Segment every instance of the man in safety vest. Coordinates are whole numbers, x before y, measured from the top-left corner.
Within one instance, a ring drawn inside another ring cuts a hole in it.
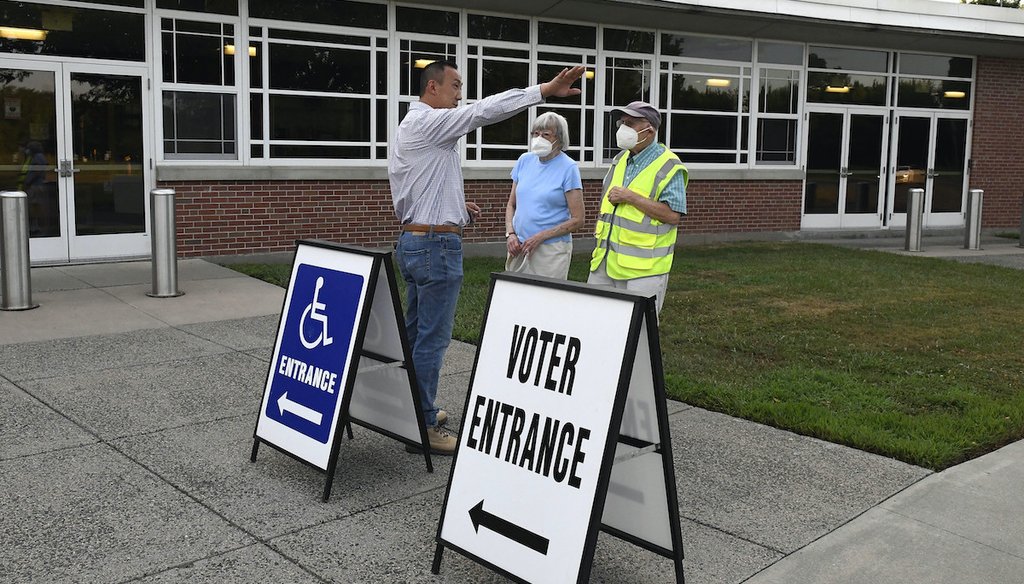
[[[592,258],[588,283],[608,286],[655,295],[658,313],[663,305],[681,215],[686,214],[686,191],[688,171],[678,157],[663,144],[655,142],[662,118],[656,108],[647,102],[635,101],[611,112],[620,114],[616,136],[617,146],[623,150],[615,158],[604,180],[602,200],[595,231],[597,242]]]

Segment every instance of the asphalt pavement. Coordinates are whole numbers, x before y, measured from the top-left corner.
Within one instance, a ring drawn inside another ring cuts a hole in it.
[[[436,577],[429,570],[451,459],[434,456],[435,473],[393,440],[357,426],[353,440],[342,443],[331,500],[321,502],[324,474],[272,449],[263,447],[255,464],[249,461],[253,433],[284,295],[282,289],[201,259],[179,260],[180,298],[150,298],[150,263],[138,262],[33,268],[33,310],[0,314],[0,582],[217,582],[502,582],[506,579],[449,550]],[[938,473],[890,459],[675,402],[668,403],[687,580],[690,584],[913,582],[1024,582],[1024,442]],[[671,561],[603,533],[598,540],[591,581],[629,583],[675,582]],[[458,429],[476,347],[454,341],[444,363],[439,399]],[[1015,240],[985,240],[981,252],[926,238],[922,253],[1024,269],[1024,251]],[[830,243],[902,253],[902,239],[831,240]]]

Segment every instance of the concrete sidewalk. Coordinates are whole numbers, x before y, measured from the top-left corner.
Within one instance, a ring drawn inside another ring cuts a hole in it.
[[[429,573],[436,531],[451,459],[434,457],[435,473],[426,474],[420,457],[406,453],[400,444],[356,426],[354,440],[343,442],[331,501],[320,502],[324,475],[266,447],[255,464],[249,462],[253,431],[284,294],[283,290],[199,259],[179,262],[180,298],[149,299],[149,262],[33,269],[35,311],[0,313],[0,578],[3,582],[501,582],[505,580],[453,552],[446,552],[439,577]],[[896,461],[673,402],[669,406],[688,583],[953,581],[952,565],[971,574],[956,581],[1024,582],[1020,489],[1024,448],[1018,444],[939,474]],[[674,582],[671,562],[602,533],[591,573],[595,582]],[[454,416],[450,426],[459,427],[474,354],[473,346],[454,342],[445,362],[439,400]],[[875,577],[857,580],[869,568]]]

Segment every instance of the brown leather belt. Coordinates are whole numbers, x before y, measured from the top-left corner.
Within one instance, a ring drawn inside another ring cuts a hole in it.
[[[400,227],[402,231],[412,233],[416,235],[426,235],[430,233],[452,233],[462,235],[462,228],[455,225],[439,225],[417,224],[413,224],[404,224]]]

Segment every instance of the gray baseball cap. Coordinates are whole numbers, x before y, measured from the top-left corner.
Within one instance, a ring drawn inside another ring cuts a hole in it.
[[[661,121],[661,116],[657,109],[649,103],[641,101],[634,101],[624,107],[612,109],[612,114],[626,115],[637,118],[642,118],[648,120],[655,129],[660,129]]]

